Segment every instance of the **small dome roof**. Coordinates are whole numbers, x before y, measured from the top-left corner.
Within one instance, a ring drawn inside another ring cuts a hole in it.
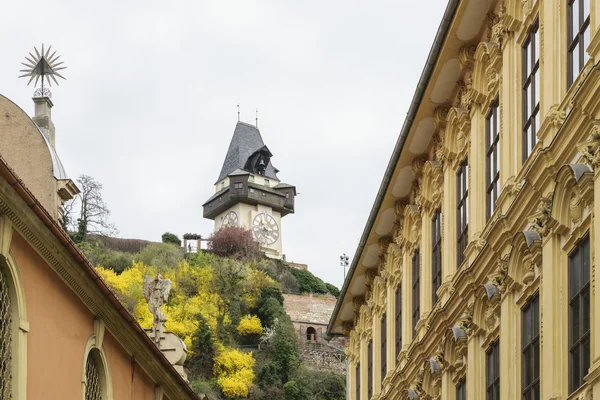
[[[34,122],[35,126],[37,127],[45,142],[49,150],[52,162],[53,170],[53,174],[56,179],[61,180],[65,180],[69,179],[69,178],[63,165],[55,149],[51,144],[48,139],[47,135],[45,134],[44,129],[40,127]]]

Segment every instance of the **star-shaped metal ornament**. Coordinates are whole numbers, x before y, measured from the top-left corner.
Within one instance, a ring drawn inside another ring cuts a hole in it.
[[[35,79],[34,86],[36,86],[41,79],[41,90],[36,90],[35,96],[40,92],[40,95],[45,96],[49,94],[48,90],[44,88],[45,82],[47,82],[48,86],[52,86],[52,81],[58,85],[57,77],[65,80],[67,79],[58,72],[67,68],[66,66],[62,66],[65,61],[58,61],[60,57],[55,50],[53,53],[50,45],[46,51],[43,43],[41,47],[41,52],[34,46],[35,56],[29,51],[29,57],[26,55],[26,62],[20,63],[28,68],[19,71],[25,73],[18,78],[26,77],[30,77],[27,86]]]

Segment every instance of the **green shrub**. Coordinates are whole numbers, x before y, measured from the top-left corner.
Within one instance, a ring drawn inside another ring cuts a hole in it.
[[[310,272],[306,270],[302,270],[293,268],[288,269],[294,276],[299,284],[299,288],[301,293],[311,293],[324,294],[329,292],[324,282],[319,278],[315,276]]]
[[[280,275],[279,280],[282,292],[289,294],[296,294],[300,293],[300,287],[298,282],[294,275],[289,271],[286,270]]]
[[[143,249],[134,257],[136,261],[142,262],[147,265],[156,267],[160,270],[170,269],[175,267],[178,263],[182,261],[184,256],[184,252],[182,248],[178,247],[173,244],[167,243],[155,243],[150,245],[149,245]]]
[[[168,243],[173,244],[177,246],[181,246],[181,241],[178,237],[178,236],[174,234],[169,232],[165,232],[162,236],[161,238],[163,243]]]
[[[325,283],[327,289],[330,294],[337,298],[338,298],[340,294],[340,290],[335,286],[329,283]]]

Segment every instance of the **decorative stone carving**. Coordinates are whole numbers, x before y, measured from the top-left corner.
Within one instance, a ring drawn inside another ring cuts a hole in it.
[[[515,176],[510,176],[507,180],[504,185],[504,186],[503,190],[507,190],[508,194],[512,196],[517,194],[523,187],[525,183],[525,181],[517,182]]]
[[[473,326],[473,320],[474,308],[475,304],[473,302],[468,304],[462,317],[460,321],[458,322],[457,327],[466,333],[467,337],[471,335]]]
[[[522,5],[523,13],[524,18],[527,18],[529,15],[531,13],[533,4],[532,5],[532,0],[523,0],[521,1]]]
[[[474,233],[472,242],[474,247],[477,251],[481,251],[481,249],[485,246],[487,242],[480,236],[482,236],[482,232],[478,232]]]
[[[535,264],[531,256],[529,254],[524,257],[523,262],[524,273],[522,278],[524,286],[528,286],[534,280],[535,276]]]
[[[473,69],[475,59],[476,45],[467,45],[459,48],[459,61],[462,69],[468,68],[469,69]]]
[[[577,146],[578,149],[584,159],[585,163],[589,165],[594,170],[600,163],[600,121],[595,121],[590,134],[589,138],[585,141]]]
[[[380,254],[387,254],[389,246],[393,243],[392,238],[389,236],[382,236],[378,241],[378,246]]]
[[[165,331],[166,316],[162,311],[162,306],[167,302],[172,286],[171,280],[165,279],[164,280],[159,272],[154,280],[149,276],[144,276],[143,289],[144,295],[148,303],[148,307],[153,316],[152,336],[155,343],[160,349],[160,341]]]
[[[365,297],[363,296],[356,296],[352,298],[353,307],[355,315],[358,316],[360,312],[360,308],[364,303],[365,305]]]
[[[583,215],[583,211],[585,206],[585,202],[582,195],[580,186],[575,186],[573,189],[572,195],[569,206],[569,211],[571,220],[574,226],[578,226],[581,223]]]
[[[593,398],[593,391],[591,387],[589,386],[587,387],[586,387],[584,391],[580,393],[577,399],[580,400],[592,400]]]
[[[418,187],[420,187],[422,183],[423,173],[423,169],[427,160],[423,157],[418,157],[413,160],[412,165],[412,169],[413,175]],[[413,185],[414,187],[414,183],[413,181]]]
[[[488,14],[488,22],[490,29],[489,36],[489,40],[502,46],[504,38],[507,34],[508,30],[505,24],[504,18],[506,14],[506,8],[503,3],[500,7],[498,14]]]
[[[554,126],[557,128],[561,126],[564,122],[566,118],[566,111],[564,110],[559,109],[559,108],[558,104],[554,104],[549,108],[546,119]]]
[[[541,198],[536,212],[533,216],[528,219],[531,225],[530,229],[538,233],[542,238],[546,236],[548,232],[548,223],[551,217],[552,203],[552,198],[550,194]]]
[[[493,275],[491,281],[502,293],[505,288],[504,284],[508,275],[508,264],[510,253],[508,253],[499,260]]]
[[[347,335],[353,330],[354,326],[354,321],[350,320],[346,321],[345,320],[342,324],[342,328],[345,336],[346,335]]]
[[[459,82],[460,89],[459,100],[459,107],[464,109],[467,113],[471,113],[470,112],[474,103],[473,83],[471,77],[465,80],[467,81]]]

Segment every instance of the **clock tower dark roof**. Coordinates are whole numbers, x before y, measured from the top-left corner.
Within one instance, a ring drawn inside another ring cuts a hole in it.
[[[257,127],[243,122],[238,122],[236,126],[217,182],[223,179],[238,170],[243,170],[262,175],[268,178],[279,180],[276,174],[278,170],[274,168],[270,160],[272,154],[264,143]]]

